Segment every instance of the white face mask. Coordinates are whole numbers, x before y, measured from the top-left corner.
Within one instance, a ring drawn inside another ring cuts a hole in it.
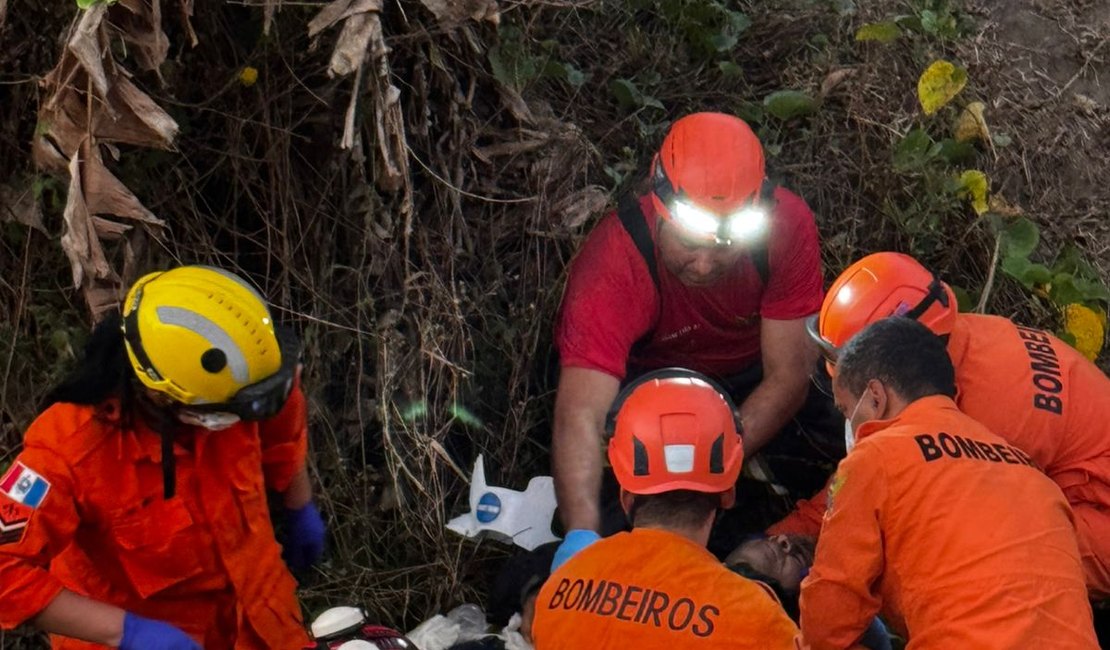
[[[176,413],[178,420],[186,425],[197,426],[212,431],[220,431],[229,428],[240,421],[239,416],[230,413],[216,412],[204,412],[185,409],[179,409]]]
[[[854,446],[855,440],[855,435],[854,428],[852,424],[852,420],[856,414],[867,392],[861,395],[851,414],[845,421],[845,436],[846,452],[850,452]]]

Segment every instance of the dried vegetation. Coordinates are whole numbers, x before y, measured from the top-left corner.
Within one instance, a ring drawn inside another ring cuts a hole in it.
[[[126,0],[81,11],[64,1],[7,6],[0,4],[0,405],[0,461],[10,461],[39,398],[79,349],[89,324],[139,272],[177,262],[216,263],[250,275],[273,302],[278,318],[297,324],[306,339],[313,414],[313,470],[334,535],[330,559],[305,587],[306,607],[361,601],[385,622],[404,627],[459,601],[479,597],[504,549],[460,540],[442,526],[466,501],[466,475],[476,454],[485,453],[493,481],[522,488],[529,474],[546,472],[553,369],[549,335],[566,265],[575,244],[617,192],[633,186],[669,120],[693,109],[736,111],[760,127],[774,177],[800,192],[818,212],[829,278],[862,252],[889,248],[913,251],[976,297],[986,284],[996,235],[965,203],[931,188],[922,174],[895,169],[891,153],[911,128],[925,123],[913,92],[922,67],[939,55],[961,60],[970,72],[969,97],[984,100],[993,130],[1009,134],[1011,145],[972,152],[1000,192],[1038,222],[1052,252],[1073,240],[1106,280],[1110,245],[1110,101],[1104,88],[1110,26],[1090,2],[1027,10],[1075,35],[1055,52],[1074,65],[1050,71],[1000,9],[981,2],[956,11],[967,28],[957,39],[922,32],[891,45],[853,41],[859,25],[945,3],[790,0],[729,4],[708,0],[337,0],[331,3],[217,2]],[[1007,278],[997,277],[985,301],[988,309],[1054,328],[1059,314]]]

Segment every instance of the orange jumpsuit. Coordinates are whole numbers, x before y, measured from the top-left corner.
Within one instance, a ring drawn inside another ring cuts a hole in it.
[[[893,420],[868,422],[859,427],[856,446],[840,464],[830,490],[830,502],[810,575],[801,583],[801,632],[809,647],[819,650],[847,648],[858,639],[877,612],[909,639],[908,650],[968,648],[998,650],[1094,650],[1098,648],[1069,507],[1059,489],[1022,452],[964,414],[945,396],[930,396],[913,402]]]
[[[121,417],[118,403],[110,401],[96,407],[57,403],[35,419],[25,435],[24,449],[0,482],[0,543],[0,627],[13,628],[39,613],[65,588],[141,615],[176,625],[210,650],[299,649],[308,643],[295,593],[295,582],[282,560],[269,517],[266,487],[282,492],[304,464],[307,444],[305,399],[298,387],[277,417],[261,423],[239,423],[221,432],[190,428],[176,445],[177,495],[164,500],[160,437],[136,417]],[[55,636],[52,647],[70,650],[103,648],[95,644]]]
[[[1110,379],[1072,347],[1048,333],[1019,326],[1002,317],[959,314],[947,347],[955,368],[958,390],[957,403],[962,411],[1029,455],[1062,490],[1075,513],[1078,536],[1088,586],[1094,596],[1110,596]],[[818,535],[825,508],[825,491],[812,499],[799,502],[796,511],[768,530],[771,534],[788,533]]]
[[[659,529],[637,528],[596,542],[562,565],[544,584],[536,600],[533,633],[536,650],[626,649],[665,650],[687,647],[703,649],[793,649],[797,629],[768,588],[731,572],[703,547],[682,536]]]

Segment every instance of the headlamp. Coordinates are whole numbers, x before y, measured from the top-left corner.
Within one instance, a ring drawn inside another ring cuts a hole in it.
[[[746,205],[731,214],[724,215],[697,205],[690,200],[683,191],[675,191],[661,163],[657,163],[653,181],[653,191],[656,196],[667,208],[676,224],[685,231],[696,238],[711,239],[715,244],[726,246],[752,239],[762,234],[766,226],[768,211],[762,202],[762,197],[755,197]]]
[[[675,200],[670,207],[673,218],[680,227],[693,234],[705,237],[716,235],[722,224],[718,218],[712,213],[683,200]]]
[[[767,213],[765,209],[757,205],[749,205],[730,215],[722,217],[713,212],[701,208],[688,201],[676,198],[669,206],[673,219],[682,229],[699,238],[712,238],[717,245],[727,245],[751,239],[761,234],[765,226]]]

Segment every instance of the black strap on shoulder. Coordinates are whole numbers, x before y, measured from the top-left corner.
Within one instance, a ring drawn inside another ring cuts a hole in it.
[[[761,280],[761,284],[765,287],[767,286],[770,276],[769,252],[766,240],[761,240],[749,253],[753,263]]]
[[[749,254],[760,278],[762,285],[766,287],[770,278],[771,273],[769,257],[769,248],[768,244],[769,238],[765,236],[758,241]],[[772,215],[777,202],[774,196],[777,185],[769,179],[764,181],[760,194],[762,202],[769,211],[769,219]]]
[[[657,291],[661,288],[656,261],[654,243],[637,198],[631,194],[627,194],[619,201],[617,213],[622,225],[646,263],[647,267]]]

